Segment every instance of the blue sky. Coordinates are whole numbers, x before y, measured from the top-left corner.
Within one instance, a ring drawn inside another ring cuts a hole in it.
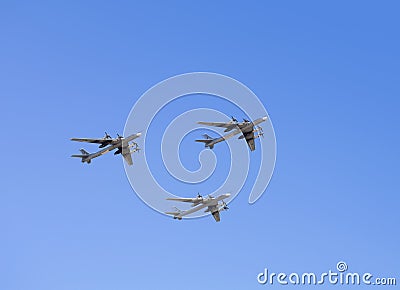
[[[128,1],[66,1],[3,1],[0,10],[0,113],[3,142],[0,212],[0,289],[7,289],[189,289],[257,289],[271,286],[258,285],[256,275],[266,267],[275,272],[329,271],[341,260],[346,261],[351,271],[370,272],[376,276],[400,278],[399,234],[399,113],[400,77],[399,4],[395,1],[376,2],[372,1],[297,1],[237,4],[230,1],[213,2],[135,3]],[[111,155],[97,159],[89,166],[69,157],[80,147],[68,140],[74,136],[102,136],[105,130],[112,135],[122,132],[128,114],[135,101],[150,87],[171,76],[192,71],[209,71],[228,75],[244,83],[259,96],[272,118],[277,139],[277,161],[274,176],[264,196],[253,206],[247,204],[248,194],[240,194],[231,204],[229,211],[222,213],[222,223],[216,223],[209,217],[179,222],[155,212],[140,201],[129,185],[121,160]]]

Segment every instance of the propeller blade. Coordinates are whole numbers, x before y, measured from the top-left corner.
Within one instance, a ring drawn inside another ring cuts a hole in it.
[[[223,200],[222,203],[222,207],[224,210],[228,210],[229,208],[225,202]]]

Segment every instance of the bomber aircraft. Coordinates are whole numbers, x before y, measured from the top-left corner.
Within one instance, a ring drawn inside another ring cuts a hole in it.
[[[230,197],[230,193],[219,195],[219,196],[215,198],[209,195],[205,198],[198,194],[198,196],[194,198],[167,198],[167,200],[183,202],[192,203],[191,206],[193,208],[183,211],[175,207],[176,211],[172,212],[165,212],[169,215],[172,215],[174,219],[181,220],[185,216],[198,211],[202,209],[207,207],[206,212],[211,212],[216,222],[220,222],[220,212],[224,210],[228,210],[226,203],[222,200]]]
[[[213,149],[214,145],[218,143],[226,140],[238,134],[242,135],[237,139],[245,139],[251,151],[255,151],[255,144],[254,140],[264,135],[261,127],[257,125],[261,123],[268,119],[268,117],[259,118],[253,121],[250,121],[246,119],[243,119],[243,122],[239,122],[232,116],[232,120],[228,122],[197,122],[200,124],[209,126],[220,127],[225,128],[224,132],[231,132],[219,138],[212,138],[206,134],[204,135],[205,139],[199,139],[194,141],[205,143],[205,147]],[[259,132],[258,135],[255,135],[256,132]]]
[[[125,160],[128,165],[132,165],[133,163],[131,154],[140,150],[137,143],[133,142],[130,144],[128,143],[141,136],[141,133],[136,133],[124,138],[124,137],[118,135],[117,138],[112,138],[106,133],[103,138],[71,138],[72,141],[91,143],[100,144],[98,148],[105,148],[95,153],[90,153],[83,149],[80,148],[81,154],[72,155],[71,157],[75,157],[80,158],[82,163],[91,163],[91,160],[102,155],[107,153],[115,149],[117,149],[114,153],[114,155],[121,154]],[[131,151],[132,146],[133,150]]]

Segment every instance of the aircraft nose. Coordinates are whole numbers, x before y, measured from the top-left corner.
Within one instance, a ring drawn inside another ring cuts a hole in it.
[[[230,197],[232,195],[230,193],[226,193],[225,195],[226,197]]]
[[[138,134],[137,132],[137,136],[141,136],[143,134],[139,132]]]
[[[265,121],[269,118],[266,116],[261,119],[264,121]]]

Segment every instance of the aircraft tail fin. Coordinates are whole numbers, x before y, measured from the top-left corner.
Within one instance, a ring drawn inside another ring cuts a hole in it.
[[[85,149],[81,148],[83,149],[80,149],[80,151],[82,154],[83,155],[89,155],[89,151],[88,153]]]
[[[203,134],[202,136],[206,139],[198,139],[194,141],[199,142],[200,142],[208,144],[214,141],[215,139],[211,137],[207,134]]]
[[[199,142],[206,143],[207,144],[212,142],[214,140],[206,139],[197,139],[194,141]]]
[[[210,147],[208,148],[213,149],[214,145],[212,142],[215,140],[212,139],[198,139],[194,141],[199,142],[206,144],[205,145],[205,147]]]
[[[87,164],[91,163],[91,158],[88,158],[90,154],[90,153],[83,149],[80,149],[81,154],[75,154],[70,156],[72,157],[81,158],[82,163],[86,162]]]

